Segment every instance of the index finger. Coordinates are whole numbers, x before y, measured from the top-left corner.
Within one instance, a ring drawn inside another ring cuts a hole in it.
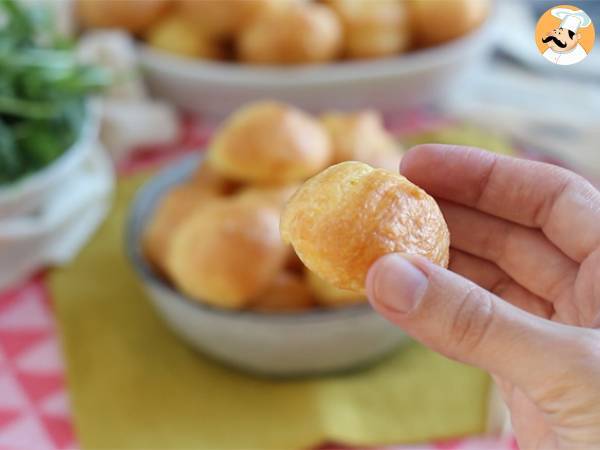
[[[479,210],[526,226],[540,228],[548,238],[572,259],[581,262],[595,249],[600,246],[600,193],[585,179],[565,169],[549,164],[493,154],[479,149],[435,144],[424,144],[411,149],[403,158],[401,165],[402,174],[434,196],[469,206]]]

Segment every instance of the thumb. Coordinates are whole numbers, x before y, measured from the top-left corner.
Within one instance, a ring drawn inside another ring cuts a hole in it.
[[[420,342],[450,358],[482,368],[524,388],[535,386],[548,373],[556,372],[565,361],[560,355],[566,355],[578,346],[576,328],[552,322],[532,315],[508,303],[464,278],[438,266],[421,257],[396,254],[389,254],[376,261],[371,268],[367,278],[367,290],[370,303],[381,314]]]

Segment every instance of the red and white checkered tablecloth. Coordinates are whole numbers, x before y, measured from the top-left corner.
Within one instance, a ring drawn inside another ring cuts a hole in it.
[[[76,434],[69,407],[69,399],[59,339],[52,311],[52,300],[45,281],[45,274],[41,273],[5,292],[0,292],[0,450],[57,450],[78,448]],[[151,167],[204,145],[210,133],[210,128],[188,117],[184,122],[182,139],[172,148],[154,148],[142,149],[135,158],[124,162],[117,168],[123,177],[138,169]],[[498,439],[472,438],[423,445],[393,447],[393,450],[513,450],[518,448],[511,437]]]
[[[75,438],[70,414],[62,359],[48,292],[45,285],[43,275],[38,275],[21,285],[0,294],[0,450],[31,450],[64,449],[76,447]]]
[[[52,313],[51,299],[42,273],[21,285],[0,294],[0,450],[53,450],[78,448],[69,408],[68,395],[58,335]],[[474,438],[428,445],[395,447],[394,450],[513,450],[517,448],[512,437],[498,440]]]

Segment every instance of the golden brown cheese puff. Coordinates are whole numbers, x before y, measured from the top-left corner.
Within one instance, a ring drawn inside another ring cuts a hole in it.
[[[291,272],[281,271],[275,278],[266,290],[250,303],[249,307],[254,310],[268,312],[296,312],[308,310],[315,305],[311,291],[305,282],[302,276]]]
[[[234,113],[217,132],[209,149],[208,160],[215,169],[229,178],[244,182],[264,184],[288,184],[303,180],[325,168],[330,163],[331,149],[329,138],[319,123],[307,114],[295,108],[276,102],[258,102],[243,107]]]
[[[278,212],[281,213],[286,203],[301,185],[295,183],[294,185],[276,186],[268,186],[264,187],[258,186],[253,186],[247,187],[240,191],[237,197],[240,201],[254,202],[255,204],[263,202],[277,208]],[[284,264],[284,268],[290,272],[295,273],[302,273],[304,266],[295,253],[292,247],[287,244],[287,255]]]
[[[489,0],[410,0],[407,4],[409,9],[414,39],[419,45],[424,46],[440,44],[464,35],[476,28],[488,17],[490,6]]]
[[[290,272],[297,274],[303,274],[306,268],[305,266],[291,246],[289,246],[289,252],[285,262],[284,269]]]
[[[156,208],[143,236],[143,247],[146,256],[153,266],[164,272],[166,268],[165,263],[167,253],[171,238],[179,225],[197,209],[203,206],[214,198],[214,194],[205,189],[199,189],[190,182],[173,188],[163,197]]]
[[[196,26],[206,31],[207,35],[216,38],[225,38],[238,32],[249,23],[262,14],[270,10],[278,7],[283,3],[289,2],[289,0],[179,0],[178,6],[184,16],[186,16]]]
[[[276,208],[263,202],[240,201],[235,197],[216,200],[197,211],[180,225],[172,238],[167,257],[167,269],[175,285],[184,293],[194,299],[219,307],[235,309],[247,306],[248,302],[266,289],[274,277],[281,269],[287,255],[287,247],[281,240],[278,230],[279,213]]]
[[[134,33],[140,33],[155,22],[168,9],[170,0],[78,0],[76,6],[76,10],[79,20],[84,27],[91,28],[123,28]]]
[[[364,295],[351,291],[339,289],[333,286],[316,275],[309,270],[306,270],[306,279],[309,287],[320,305],[330,307],[339,307],[354,304],[362,303],[366,301],[366,297]]]
[[[264,186],[266,187],[256,186],[248,187],[244,189],[239,193],[240,199],[243,199],[251,201],[265,201],[275,206],[279,209],[282,209],[285,204],[292,196],[300,186],[299,184],[292,184],[294,185],[274,186]]]
[[[148,44],[155,48],[179,55],[196,58],[213,59],[220,59],[224,58],[224,51],[215,40],[212,40],[204,34],[180,13],[174,13],[164,18],[150,28],[146,34],[146,40]]]
[[[307,267],[323,279],[336,287],[364,294],[364,284],[368,269],[377,259],[387,253],[398,252],[421,255],[442,266],[447,266],[449,254],[449,232],[439,207],[432,197],[400,175],[381,169],[374,169],[366,164],[352,161],[332,166],[309,180],[298,190],[287,204],[282,215],[280,227],[284,240],[292,244],[297,254]]]
[[[238,37],[236,46],[239,58],[243,61],[256,64],[293,64],[318,63],[332,60],[336,58],[341,50],[342,40],[342,28],[338,18],[330,9],[323,5],[306,3],[308,4],[295,4],[287,8],[279,8],[262,15],[246,27]]]
[[[401,147],[385,129],[380,115],[371,109],[352,113],[332,112],[324,114],[320,120],[330,137],[334,155],[333,159],[335,163],[351,160],[362,161],[378,168],[383,168],[397,172],[402,153]]]
[[[344,27],[344,55],[349,58],[358,59],[383,57],[398,54],[406,50],[410,43],[410,30],[408,22],[408,14],[405,2],[401,0],[330,0],[326,2],[333,8],[340,17]]]
[[[403,154],[403,150],[400,144],[390,135],[385,137],[381,144],[375,150],[370,156],[361,161],[366,163],[375,168],[385,169],[394,173],[399,173],[400,164]]]
[[[242,185],[224,176],[213,167],[208,160],[204,159],[193,174],[190,182],[199,188],[215,192],[217,195],[226,196],[236,193],[240,189],[242,188]]]

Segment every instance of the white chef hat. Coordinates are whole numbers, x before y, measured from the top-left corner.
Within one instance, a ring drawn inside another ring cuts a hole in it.
[[[580,10],[573,10],[565,8],[555,8],[551,10],[551,14],[555,17],[559,18],[562,21],[560,25],[561,28],[575,32],[577,32],[579,28],[585,28],[591,24],[591,19],[584,11]]]

